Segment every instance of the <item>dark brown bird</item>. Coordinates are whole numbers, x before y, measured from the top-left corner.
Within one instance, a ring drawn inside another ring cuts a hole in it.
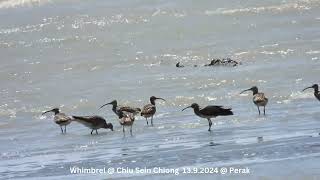
[[[153,127],[153,117],[156,112],[155,100],[160,99],[164,101],[166,100],[162,98],[158,98],[154,96],[151,96],[150,99],[150,103],[152,104],[148,104],[144,106],[141,112],[141,116],[145,117],[146,118],[147,126],[148,124],[148,118],[151,117],[151,124]]]
[[[314,95],[320,102],[320,96],[318,84],[313,84],[313,85],[302,90],[305,91],[306,89],[310,89],[310,88],[314,89]]]
[[[125,126],[130,126],[130,133],[132,137],[132,127],[135,120],[135,118],[133,114],[126,114],[121,111],[119,113],[119,122],[121,126],[122,124],[123,128],[123,133],[125,136]]]
[[[219,65],[226,66],[236,66],[240,64],[241,63],[236,62],[238,61],[233,60],[230,58],[226,58],[221,59],[212,59],[210,63],[208,64],[203,65],[206,66],[221,66]]]
[[[97,135],[98,133],[98,131],[97,130],[101,128],[110,129],[113,131],[113,125],[111,123],[107,123],[105,119],[99,116],[72,116],[74,121],[78,122],[91,129],[92,129],[91,134],[93,134],[94,129],[96,132]]]
[[[72,118],[63,113],[60,113],[60,112],[59,108],[54,108],[54,109],[47,111],[41,114],[43,115],[49,112],[53,112],[54,114],[54,122],[60,126],[61,130],[62,133],[66,133],[66,126],[70,124],[72,120]],[[64,126],[64,131],[62,127],[62,126]]]
[[[184,67],[182,64],[181,66],[179,61],[176,65],[176,67],[180,68]]]
[[[260,116],[260,111],[259,107],[262,106],[264,107],[264,116],[265,114],[265,106],[266,106],[268,102],[268,98],[265,97],[264,93],[258,92],[258,88],[255,86],[251,87],[253,88],[247,89],[245,90],[240,93],[241,95],[244,92],[248,91],[252,91],[253,93],[253,103],[257,106],[259,114]]]
[[[209,124],[209,128],[208,131],[212,131],[211,130],[212,123],[211,118],[214,118],[218,116],[224,116],[233,115],[233,113],[231,110],[231,108],[223,108],[223,106],[212,106],[214,105],[207,106],[201,109],[197,103],[193,103],[192,105],[187,107],[181,110],[183,111],[188,108],[193,108],[195,114],[200,117],[202,118],[206,118],[207,119]]]
[[[107,105],[112,105],[112,110],[119,118],[119,111],[121,111],[125,113],[130,113],[134,115],[134,116],[138,114],[140,111],[141,113],[141,109],[139,108],[135,108],[127,106],[118,106],[117,102],[118,101],[114,100],[109,103],[105,104],[100,107],[101,108]]]

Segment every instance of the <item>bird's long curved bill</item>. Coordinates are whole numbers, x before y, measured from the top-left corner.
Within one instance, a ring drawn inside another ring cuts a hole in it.
[[[181,110],[184,111],[186,109],[191,108],[191,106],[189,106],[183,109]]]
[[[248,89],[244,90],[241,92],[239,93],[241,94],[247,91],[250,91],[252,89]]]
[[[42,115],[43,115],[49,112],[52,112],[52,110],[49,110],[42,113]]]
[[[155,99],[159,99],[165,101],[167,101],[165,99],[161,98],[157,98]]]
[[[108,103],[106,104],[105,104],[101,106],[100,106],[99,110],[100,109],[107,105],[111,104],[112,103]]]
[[[308,87],[304,89],[301,91],[306,91],[304,90],[309,89],[313,87]]]

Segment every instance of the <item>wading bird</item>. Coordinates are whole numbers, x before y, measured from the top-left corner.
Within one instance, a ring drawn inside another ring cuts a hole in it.
[[[314,95],[320,102],[320,96],[318,84],[313,84],[313,85],[302,90],[305,91],[307,89],[313,88],[314,90]]]
[[[148,104],[144,106],[142,110],[141,115],[142,116],[146,118],[147,126],[148,124],[148,118],[151,117],[151,124],[153,127],[153,117],[156,111],[155,100],[160,99],[164,101],[166,100],[162,98],[158,98],[154,96],[151,96],[150,99],[150,103],[152,104]]]
[[[132,137],[132,128],[135,118],[133,114],[126,114],[121,111],[119,111],[119,122],[121,126],[122,124],[123,128],[123,133],[125,136],[125,126],[130,126],[130,133]]]
[[[94,129],[96,132],[97,135],[98,133],[98,131],[97,130],[101,128],[110,129],[113,131],[113,125],[111,123],[107,123],[105,119],[99,116],[72,116],[74,121],[78,122],[91,129],[92,129],[91,134],[93,134]]]
[[[214,118],[218,116],[224,116],[233,115],[233,113],[231,110],[231,108],[223,108],[223,106],[212,106],[214,105],[207,106],[201,109],[197,103],[193,103],[192,105],[187,107],[181,110],[183,111],[188,108],[193,108],[195,114],[200,117],[202,118],[206,118],[207,119],[209,124],[209,128],[208,131],[212,131],[211,130],[212,123],[211,118]]]
[[[41,114],[43,115],[49,112],[53,112],[54,114],[54,122],[60,126],[61,130],[62,133],[66,133],[66,126],[70,124],[72,120],[72,118],[63,113],[60,113],[60,112],[59,108],[54,108],[54,109],[47,111]],[[62,127],[62,126],[64,126],[64,131]]]
[[[182,64],[181,66],[179,61],[176,65],[176,67],[180,68],[184,67]]]
[[[247,89],[245,90],[240,93],[241,94],[247,91],[252,91],[253,93],[253,103],[257,106],[259,114],[260,116],[260,111],[259,107],[262,106],[264,107],[264,116],[265,114],[265,106],[266,106],[268,102],[268,98],[265,97],[264,93],[258,92],[258,88],[255,86],[251,87],[253,88]]]
[[[112,110],[118,117],[119,115],[119,113],[120,111],[133,114],[134,116],[140,113],[141,111],[141,109],[139,108],[135,108],[127,106],[119,106],[118,107],[117,102],[118,101],[114,100],[109,103],[105,104],[100,107],[100,109],[105,106],[108,105],[112,105]]]

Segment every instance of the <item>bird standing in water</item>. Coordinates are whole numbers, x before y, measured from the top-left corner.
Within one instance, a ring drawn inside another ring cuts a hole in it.
[[[72,116],[74,121],[76,121],[91,129],[92,129],[91,134],[93,134],[94,129],[96,132],[97,135],[98,133],[98,131],[97,130],[101,128],[110,129],[113,131],[113,125],[111,123],[107,123],[105,119],[99,116]]]
[[[253,88],[247,89],[245,90],[240,93],[241,94],[247,91],[252,91],[253,93],[253,103],[257,106],[259,114],[260,116],[260,108],[258,107],[263,106],[264,108],[264,116],[265,114],[265,106],[266,106],[268,102],[268,98],[265,97],[264,93],[258,92],[258,88],[255,86],[251,87]]]
[[[181,68],[185,66],[182,65],[181,66],[179,61],[176,65],[177,68]]]
[[[151,124],[153,127],[153,117],[156,111],[155,100],[160,99],[164,101],[166,100],[162,98],[158,98],[154,96],[151,96],[150,99],[150,103],[152,104],[148,104],[144,106],[141,112],[141,116],[145,117],[146,118],[147,126],[148,124],[148,118],[151,117]]]
[[[231,110],[231,108],[223,108],[223,106],[212,106],[214,105],[207,106],[201,109],[197,103],[193,103],[192,105],[187,107],[181,110],[183,111],[188,108],[193,108],[195,114],[200,117],[202,118],[206,118],[207,119],[209,124],[209,128],[208,131],[212,131],[211,130],[212,123],[211,118],[214,118],[218,116],[224,116],[233,115],[233,113]]]
[[[54,114],[54,122],[60,126],[62,134],[65,133],[66,133],[66,126],[70,124],[72,120],[72,118],[63,113],[60,113],[60,112],[59,108],[54,108],[54,109],[46,111],[47,112],[42,113],[42,115],[43,115],[49,112],[53,112]],[[64,126],[64,131],[62,127],[62,126]]]
[[[122,124],[123,128],[123,133],[125,137],[125,126],[130,126],[130,133],[132,137],[132,128],[135,118],[133,114],[126,114],[121,111],[119,111],[119,122],[121,126]]]
[[[318,84],[313,84],[313,85],[302,90],[305,91],[307,89],[313,88],[314,90],[314,95],[320,102],[320,96]]]

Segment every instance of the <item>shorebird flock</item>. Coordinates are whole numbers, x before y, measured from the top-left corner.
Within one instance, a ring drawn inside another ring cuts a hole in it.
[[[209,64],[205,64],[202,66],[227,66],[234,67],[242,64],[241,63],[241,62],[236,61],[230,58],[221,58],[223,59],[218,58],[214,58],[212,59],[211,59]],[[182,68],[186,66],[180,64],[180,62],[177,62],[176,65],[177,68]],[[193,67],[198,67],[198,65],[193,65]]]
[[[130,127],[130,133],[132,137],[132,127],[135,121],[135,117],[139,114],[146,119],[147,126],[149,123],[148,118],[150,118],[151,126],[153,126],[153,118],[156,112],[156,100],[167,101],[164,99],[159,97],[151,96],[150,99],[150,104],[145,105],[142,109],[134,107],[124,106],[118,106],[117,100],[114,100],[101,106],[100,109],[108,105],[112,105],[112,110],[117,117],[118,117],[119,123],[122,127],[123,131],[123,135],[125,135],[125,127]],[[59,124],[62,134],[66,134],[66,126],[74,121],[79,123],[91,129],[91,135],[95,131],[98,135],[98,129],[104,128],[113,131],[113,124],[106,121],[103,117],[99,116],[74,116],[76,115],[69,116],[65,114],[60,112],[59,108],[53,108],[53,109],[43,112],[42,115],[50,112],[54,112],[54,121],[58,126]],[[234,114],[232,108],[228,108],[221,106],[211,105],[201,108],[197,103],[193,103],[189,106],[181,110],[183,111],[189,108],[193,108],[194,114],[201,118],[204,118],[208,120],[209,127],[208,131],[212,132],[211,131],[212,121],[211,119],[220,116],[229,116]],[[250,88],[245,90],[239,93],[241,94],[248,91],[252,91],[253,95],[253,103],[257,107],[259,115],[261,116],[260,107],[263,107],[263,115],[266,115],[266,106],[268,103],[268,99],[264,93],[258,91],[258,87],[254,86]],[[313,85],[302,90],[303,91],[310,89],[314,89],[314,95],[320,102],[320,96],[318,83]]]

